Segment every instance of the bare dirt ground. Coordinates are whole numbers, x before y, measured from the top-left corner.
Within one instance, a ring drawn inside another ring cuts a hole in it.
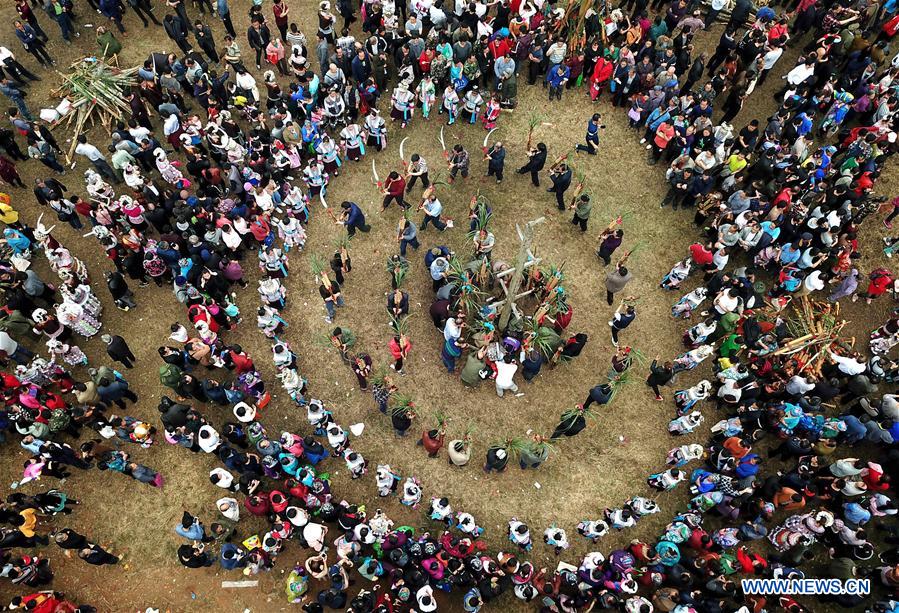
[[[635,367],[634,379],[580,436],[561,442],[549,461],[535,473],[512,467],[504,474],[487,476],[479,469],[488,443],[531,430],[549,434],[563,410],[583,400],[589,388],[603,380],[613,351],[606,323],[612,310],[604,301],[603,268],[594,254],[597,234],[615,217],[626,213],[624,250],[639,242],[644,245],[628,262],[636,277],[627,290],[639,296],[638,319],[621,338],[650,358],[677,356],[684,324],[670,319],[669,307],[679,296],[657,288],[661,277],[697,237],[691,213],[658,208],[665,191],[663,166],[649,167],[623,113],[604,100],[592,105],[583,90],[569,90],[561,102],[548,103],[545,90],[521,84],[518,110],[502,114],[496,136],[507,144],[506,180],[500,185],[482,177],[485,168],[477,156],[485,132],[478,126],[458,125],[446,129],[447,146],[461,141],[472,154],[472,176],[438,192],[456,227],[441,235],[432,229],[422,233],[422,249],[410,255],[411,273],[405,284],[412,300],[411,338],[415,348],[399,387],[426,410],[406,439],[395,439],[389,423],[338,357],[314,340],[328,330],[309,264],[309,253],[329,256],[339,232],[316,202],[305,254],[291,254],[287,337],[300,357],[300,372],[310,380],[310,395],[324,399],[344,426],[363,420],[367,429],[352,445],[374,465],[387,462],[404,475],[415,474],[422,480],[425,496],[447,495],[456,509],[473,512],[492,548],[506,548],[506,523],[513,515],[528,523],[536,540],[552,521],[565,528],[575,546],[562,557],[571,561],[593,548],[574,531],[578,520],[598,517],[605,507],[621,505],[631,495],[650,495],[644,477],[660,468],[669,447],[706,438],[702,431],[687,441],[669,438],[665,426],[673,413],[671,401],[656,403],[643,383],[646,366]],[[514,224],[544,215],[547,221],[537,229],[537,254],[549,262],[563,264],[575,314],[569,331],[589,333],[590,340],[580,358],[543,373],[531,384],[522,383],[523,396],[498,399],[489,383],[470,391],[440,365],[441,339],[426,314],[433,295],[422,259],[426,248],[443,243],[460,253],[466,251],[465,212],[469,198],[478,188],[493,203],[497,258],[511,260],[518,248]],[[209,569],[189,571],[178,565],[175,554],[179,541],[173,530],[185,508],[211,523],[220,491],[205,478],[214,461],[162,443],[146,451],[130,445],[134,459],[163,471],[167,482],[162,492],[123,477],[93,470],[76,474],[60,487],[83,502],[81,509],[52,525],[69,526],[126,555],[122,564],[97,570],[48,548],[57,576],[52,587],[106,611],[137,610],[149,606],[176,611],[227,610],[275,611],[284,609],[283,574],[306,553],[292,545],[281,555],[273,572],[260,575],[258,589],[222,589],[219,581],[242,577]],[[354,330],[358,348],[369,352],[379,365],[389,364],[389,331],[383,296],[389,286],[385,258],[395,251],[396,207],[381,215],[367,156],[360,165],[348,164],[329,190],[329,203],[351,200],[361,205],[374,229],[352,240],[353,267],[344,289],[347,306],[339,312],[337,324]],[[127,412],[157,424],[159,347],[166,342],[169,324],[185,316],[169,291],[151,286],[137,291],[138,308],[126,314],[115,309],[103,285],[102,272],[111,268],[97,242],[59,225],[53,233],[90,267],[96,291],[104,301],[103,330],[123,335],[138,357],[138,367],[125,373],[141,400]],[[555,207],[552,197],[513,172],[523,162],[529,112],[540,111],[552,125],[538,128],[534,139],[548,144],[551,160],[580,141],[587,118],[595,111],[604,113],[605,130],[599,156],[578,155],[572,163],[586,174],[595,205],[589,231],[583,236]],[[269,346],[253,326],[258,297],[251,287],[237,295],[246,322],[226,339],[242,344],[262,368],[275,399],[262,414],[269,433],[307,430],[305,414],[279,393],[267,357]],[[429,408],[449,415],[449,437],[460,436],[470,423],[476,428],[472,463],[464,469],[451,469],[444,456],[429,460],[415,442],[420,431],[431,426]],[[407,135],[406,153],[422,153],[434,170],[443,164],[437,136],[441,118],[417,119],[403,132],[391,124],[390,147],[375,157],[380,175],[399,167],[398,142]],[[332,461],[333,490],[340,497],[384,509],[398,524],[436,530],[424,515],[376,496],[372,475],[351,482],[342,465]],[[173,47],[160,28],[145,29],[129,14],[121,65],[139,64],[149,52]],[[663,512],[624,532],[607,537],[597,546],[606,552],[635,538],[651,539],[679,508],[683,493],[658,496]],[[52,44],[60,67],[95,48],[93,30],[84,26],[101,18],[79,2],[81,37],[70,47]],[[884,300],[872,306],[845,305],[853,334],[861,335],[882,320],[889,305]],[[771,114],[778,77],[754,94],[734,125]],[[863,238],[863,273],[879,263],[879,220],[867,223]],[[0,482],[16,481],[26,454],[14,443],[4,446]],[[40,212],[29,190],[12,190],[15,205],[30,224]],[[7,2],[0,10],[8,25],[6,43],[30,69],[32,61],[12,35],[13,8]],[[34,111],[56,83],[55,74],[41,71],[44,81],[33,86],[28,101]],[[314,39],[313,3],[291,3],[302,29]],[[80,344],[95,365],[108,362],[98,337]],[[72,191],[83,193],[83,160],[62,179]],[[232,1],[232,17],[239,32],[245,31],[248,1]],[[556,565],[551,550],[538,543],[529,557],[537,565]],[[19,167],[27,184],[44,170],[36,162]],[[896,175],[892,167],[877,187],[879,193],[890,195]],[[713,48],[721,26],[699,36],[699,47]],[[227,420],[224,409],[209,406],[203,409],[215,425]],[[702,368],[676,382],[684,387],[709,374]],[[43,13],[38,17],[53,40],[59,40],[56,26]],[[59,485],[51,479],[26,486],[26,492]],[[242,519],[240,533],[247,537],[259,526]],[[778,76],[789,69],[794,52],[777,66]],[[1,583],[0,601],[18,592]],[[106,135],[96,132],[93,142],[105,146]],[[517,604],[509,597],[498,606],[511,609]],[[217,19],[211,24],[218,36],[223,31]],[[164,15],[162,2],[155,2],[158,17]]]

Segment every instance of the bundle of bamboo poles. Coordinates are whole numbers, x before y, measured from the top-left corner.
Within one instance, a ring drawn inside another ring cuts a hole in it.
[[[814,301],[805,296],[793,302],[793,316],[786,320],[786,325],[793,338],[774,351],[771,355],[789,355],[796,358],[803,366],[801,370],[809,370],[818,375],[830,350],[834,345],[840,344],[840,333],[848,322],[839,318],[840,305]]]
[[[587,14],[591,8],[601,13],[600,18],[605,17],[605,2],[601,3],[597,0],[568,0],[567,4],[564,9],[564,16],[557,26],[560,30],[564,28],[567,29],[568,38],[567,42],[569,53],[573,53],[586,47],[585,23]],[[605,40],[605,28],[600,31],[604,42]]]
[[[129,104],[124,98],[125,92],[137,84],[137,67],[123,69],[109,65],[101,59],[94,57],[87,57],[73,63],[70,67],[72,71],[68,76],[57,71],[63,79],[61,86],[52,92],[54,96],[68,99],[72,105],[72,110],[57,125],[74,126],[73,141],[67,156],[70,161],[79,135],[90,128],[98,122],[110,133],[113,126],[117,121],[129,117],[131,110]]]

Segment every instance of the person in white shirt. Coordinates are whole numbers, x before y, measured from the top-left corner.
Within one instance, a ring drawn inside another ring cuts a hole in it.
[[[814,74],[816,62],[816,57],[812,54],[798,64],[783,77],[787,83],[784,87],[776,96],[778,98],[789,95]]]
[[[813,270],[803,281],[804,293],[807,294],[815,291],[819,291],[825,287],[825,284],[821,277],[823,271],[817,270]]]
[[[28,70],[16,60],[14,54],[6,47],[0,46],[0,74],[4,73],[11,79],[22,85],[27,84],[26,79],[32,81],[40,81],[40,78]]]
[[[809,392],[815,388],[815,384],[809,381],[805,378],[799,375],[793,375],[786,384],[786,388],[787,393],[793,396],[801,396]]]
[[[411,7],[416,14],[419,18],[419,20],[424,17],[429,15],[430,9],[433,4],[433,0],[413,0]]]
[[[232,474],[223,468],[217,467],[212,469],[209,474],[211,482],[218,487],[231,491],[238,491],[239,488]]]
[[[762,59],[762,70],[756,82],[756,87],[760,87],[765,81],[768,75],[773,67],[783,54],[784,51],[782,46],[774,46],[765,53]]]
[[[715,269],[707,271],[706,276],[709,280],[716,272],[724,270],[729,259],[729,255],[726,246],[721,246],[713,255],[713,259],[712,261]]]
[[[200,429],[198,435],[198,445],[205,453],[213,453],[221,444],[221,439],[217,431],[212,426],[205,424]]]
[[[408,35],[414,38],[415,34],[422,35],[422,25],[418,18],[418,15],[414,13],[411,13],[405,24],[405,28]]]
[[[78,135],[78,144],[75,149],[75,153],[85,156],[92,164],[97,171],[105,178],[117,184],[122,182],[121,181],[98,148],[93,145],[88,143],[85,135]]]
[[[549,62],[548,74],[558,65],[560,65],[565,59],[567,52],[567,45],[561,38],[557,38],[555,42],[547,49],[546,54],[547,61]]]
[[[235,498],[226,497],[218,500],[217,503],[217,507],[223,516],[230,521],[237,522],[240,516],[238,503]]]
[[[447,319],[444,329],[444,339],[447,341],[454,341],[460,338],[464,324],[461,318],[457,319],[452,317]]]
[[[716,20],[718,15],[727,5],[729,0],[712,0],[703,20],[704,24],[704,30],[709,30]]]
[[[514,383],[513,378],[518,369],[518,365],[514,362],[512,354],[506,354],[502,361],[496,363],[496,367],[497,371],[495,380],[496,392],[499,397],[503,397],[506,390],[510,390],[513,392],[518,392],[518,386]]]
[[[239,69],[235,78],[235,82],[238,87],[251,95],[253,99],[253,102],[258,102],[260,98],[259,92],[255,78],[249,73],[244,68]]]
[[[842,356],[830,350],[829,354],[831,358],[836,364],[839,371],[845,375],[854,376],[863,373],[867,368],[865,363],[858,360],[852,356]]]
[[[442,203],[437,199],[436,194],[432,194],[423,201],[420,207],[424,213],[424,218],[420,227],[420,231],[424,231],[430,222],[441,232],[445,230],[447,226],[440,218],[442,211]]]
[[[146,128],[137,124],[135,127],[128,129],[128,133],[131,135],[133,143],[140,143],[145,140],[149,139],[151,132]]]
[[[27,364],[34,355],[30,350],[20,344],[5,331],[0,331],[0,349],[7,357],[12,359],[18,364],[22,365]]]
[[[714,301],[714,309],[721,315],[726,313],[740,311],[741,310],[742,300],[733,289],[725,289],[720,292]]]
[[[447,17],[445,11],[443,11],[441,7],[434,3],[429,9],[429,18],[431,23],[434,27],[441,28],[447,23]]]
[[[181,131],[181,126],[179,118],[177,114],[171,112],[165,119],[163,123],[163,130],[164,134],[167,138],[177,134]]]

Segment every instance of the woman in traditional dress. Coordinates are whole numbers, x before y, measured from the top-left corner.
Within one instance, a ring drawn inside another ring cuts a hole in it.
[[[176,167],[174,163],[169,160],[164,150],[160,148],[154,150],[154,155],[156,166],[162,178],[169,184],[176,185],[183,180],[183,176],[180,170]]]
[[[422,78],[417,88],[417,99],[421,105],[423,118],[427,120],[436,100],[435,87],[432,79],[430,75],[426,74]]]
[[[401,127],[405,127],[413,116],[415,96],[405,85],[401,84],[394,89],[392,96],[392,102],[391,117],[393,121],[401,121]]]
[[[501,108],[498,93],[494,93],[487,102],[482,120],[484,125],[484,129],[489,130],[495,129],[497,120],[500,114]]]
[[[49,352],[53,359],[60,358],[66,363],[72,366],[82,365],[86,365],[88,361],[87,357],[79,347],[75,345],[71,345],[57,340],[50,340],[46,343]]]

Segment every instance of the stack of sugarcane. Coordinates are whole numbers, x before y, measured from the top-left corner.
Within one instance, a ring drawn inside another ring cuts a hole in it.
[[[127,118],[131,111],[129,104],[124,98],[126,91],[137,84],[137,68],[120,69],[109,65],[102,60],[94,57],[87,57],[72,64],[73,72],[67,75],[59,73],[63,80],[62,86],[51,92],[56,96],[68,98],[73,108],[63,123],[68,127],[74,122],[74,132],[68,158],[71,159],[79,135],[90,128],[98,121],[110,132],[116,121]]]
[[[790,355],[803,365],[802,369],[819,374],[830,349],[836,344],[840,344],[839,336],[847,321],[839,319],[840,305],[814,301],[804,296],[793,304],[793,317],[786,319],[786,326],[792,337],[771,355]]]
[[[606,5],[596,0],[568,0],[567,4],[564,9],[565,13],[558,25],[560,30],[565,29],[568,35],[567,45],[569,53],[586,48],[586,33],[585,24],[588,12],[591,8],[597,11]],[[605,30],[600,31],[605,42]]]

